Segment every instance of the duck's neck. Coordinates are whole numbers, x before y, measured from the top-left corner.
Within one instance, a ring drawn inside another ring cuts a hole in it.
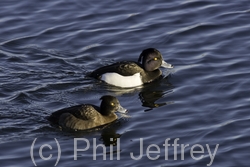
[[[111,113],[110,108],[103,104],[101,104],[100,109],[99,113],[100,112],[103,116],[108,116],[112,114],[112,111]]]
[[[141,73],[142,77],[143,83],[149,83],[156,79],[157,78],[162,75],[162,74],[161,70],[157,69],[153,71],[146,71],[143,73]]]

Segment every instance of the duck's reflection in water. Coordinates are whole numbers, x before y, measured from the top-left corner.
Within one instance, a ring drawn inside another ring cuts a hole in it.
[[[132,88],[122,88],[113,86],[108,84],[104,86],[105,90],[101,90],[105,92],[107,91],[113,95],[114,96],[120,96],[129,94],[132,95],[138,94],[138,95],[143,107],[146,107],[150,108],[145,110],[145,111],[149,111],[153,109],[154,108],[160,107],[166,105],[172,104],[175,102],[171,101],[165,101],[166,97],[167,96],[173,92],[173,90],[174,86],[169,82],[169,78],[172,76],[168,74],[168,76],[166,77],[161,77],[153,82],[148,84],[144,84],[143,86]]]
[[[162,102],[161,98],[162,99],[173,92],[173,85],[168,81],[168,77],[162,79],[144,87],[139,94],[139,98],[141,101],[142,102],[142,106],[150,108],[145,110],[145,111],[149,111],[153,109],[154,108],[160,107],[166,105],[172,104],[175,102],[171,101],[166,101]]]
[[[139,97],[142,103],[142,106],[151,108],[147,110],[144,111],[148,111],[152,109],[153,108],[155,108],[163,106],[168,104],[172,104],[172,102],[157,102],[158,99],[162,98],[164,94],[167,94],[160,91],[155,91],[151,92],[141,92],[139,93]]]
[[[114,128],[110,127],[108,128],[103,129],[100,140],[102,141],[105,146],[111,146],[109,145],[117,146],[117,142],[118,140],[121,136],[121,134],[116,133],[116,130]]]

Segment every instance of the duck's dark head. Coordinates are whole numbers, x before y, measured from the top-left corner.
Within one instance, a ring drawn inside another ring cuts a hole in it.
[[[113,96],[107,95],[100,97],[100,100],[102,100],[100,107],[100,111],[102,115],[106,115],[106,116],[111,114],[117,111],[122,113],[126,113],[127,111],[126,109],[121,106],[117,98]]]
[[[167,68],[173,68],[173,66],[164,61],[162,55],[157,49],[153,48],[149,48],[144,50],[143,50],[139,57],[138,62],[140,62],[142,61],[143,68],[147,71],[153,71],[157,69],[162,66],[162,67]]]

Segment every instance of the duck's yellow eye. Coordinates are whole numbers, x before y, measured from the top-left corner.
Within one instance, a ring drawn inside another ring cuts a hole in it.
[[[111,102],[111,105],[114,106],[114,104],[115,103]]]
[[[155,56],[154,60],[158,60]]]

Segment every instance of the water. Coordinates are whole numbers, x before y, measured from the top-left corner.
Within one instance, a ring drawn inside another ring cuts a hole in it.
[[[36,137],[33,150],[34,160],[37,166],[55,166],[58,156],[58,149],[57,140],[61,149],[61,155],[57,166],[170,166],[197,167],[210,165],[216,167],[224,166],[228,167],[249,166],[250,146],[249,85],[250,22],[250,2],[246,0],[233,1],[195,0],[158,0],[150,2],[118,1],[65,1],[61,0],[51,1],[32,1],[2,0],[0,4],[0,137],[0,156],[1,166],[34,166],[30,154],[31,146]],[[91,71],[101,66],[122,60],[136,60],[143,49],[153,46],[162,52],[165,60],[176,67],[169,71],[164,70],[164,74],[171,73],[169,76],[149,85],[134,89],[121,89],[112,87],[85,76]],[[119,119],[116,123],[101,129],[89,132],[63,132],[49,125],[45,117],[55,110],[81,103],[87,103],[100,104],[99,97],[108,94],[117,96],[123,106],[129,110],[129,117]],[[93,153],[94,143],[107,145],[105,162],[101,146],[96,149],[96,161]],[[38,153],[43,144],[42,155],[50,160],[43,160]],[[87,151],[79,151],[74,157],[74,146]],[[140,138],[142,138],[143,154],[140,158]],[[167,152],[163,145],[169,137],[169,144]],[[174,140],[180,144],[175,151]],[[117,138],[116,142],[109,141],[110,137]],[[213,161],[207,146],[208,144],[211,154],[215,153]],[[182,145],[190,144],[181,152]],[[189,154],[193,150],[201,153]],[[89,149],[87,150],[87,141],[89,141]]]

